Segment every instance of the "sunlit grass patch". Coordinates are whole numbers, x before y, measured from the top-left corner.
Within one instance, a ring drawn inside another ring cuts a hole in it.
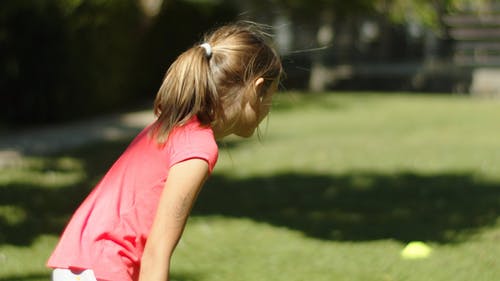
[[[13,164],[3,168],[0,174],[0,187],[10,185],[16,185],[20,188],[35,185],[43,186],[48,189],[59,188],[74,184],[80,182],[85,176],[85,171],[82,163],[78,159],[62,156],[64,157],[24,157]]]
[[[262,126],[263,140],[231,138],[221,144],[218,165],[202,191],[173,260],[172,280],[181,281],[257,280],[288,281],[312,280],[317,281],[439,281],[500,280],[498,261],[500,229],[500,145],[500,102],[459,96],[361,93],[330,93],[317,95],[288,93],[278,95],[269,119]],[[94,145],[48,157],[27,157],[26,162],[8,166],[0,174],[0,280],[48,280],[49,271],[43,266],[68,218],[84,197],[126,146],[127,141]],[[399,255],[407,242],[421,239],[433,249],[431,255],[425,259],[405,260]]]

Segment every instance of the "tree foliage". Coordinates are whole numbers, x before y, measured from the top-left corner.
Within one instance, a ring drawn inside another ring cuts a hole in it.
[[[60,121],[112,110],[135,103],[139,100],[153,97],[168,64],[201,33],[215,22],[233,19],[236,13],[232,7],[212,2],[203,4],[184,1],[164,1],[159,14],[155,19],[146,19],[137,1],[107,0],[19,0],[15,1],[0,1],[0,127],[10,127],[17,124],[31,124]]]
[[[471,9],[479,11],[485,11],[496,0],[351,0],[347,1],[343,0],[261,0],[257,2],[277,5],[292,14],[311,18],[312,14],[318,16],[323,11],[328,10],[332,11],[335,17],[346,17],[358,15],[369,15],[375,13],[385,15],[394,22],[399,23],[412,21],[424,25],[435,28],[439,28],[440,18],[443,14],[447,14],[466,9]]]

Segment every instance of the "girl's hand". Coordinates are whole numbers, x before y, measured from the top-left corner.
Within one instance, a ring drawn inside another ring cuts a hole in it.
[[[139,281],[163,281],[168,280],[170,261],[173,252],[181,236],[191,209],[204,182],[209,174],[209,167],[206,161],[199,159],[192,159],[179,163],[171,167],[164,188],[162,192],[157,211],[151,230],[146,243],[143,256],[141,262]]]

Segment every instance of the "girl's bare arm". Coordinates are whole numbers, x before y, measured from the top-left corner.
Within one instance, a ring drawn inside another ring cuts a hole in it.
[[[179,163],[171,167],[168,177],[161,195],[157,211],[152,227],[146,243],[144,253],[141,262],[139,281],[169,281],[170,260],[173,252],[181,236],[191,209],[202,186],[209,173],[209,168],[206,161],[199,159],[191,159],[186,161]]]

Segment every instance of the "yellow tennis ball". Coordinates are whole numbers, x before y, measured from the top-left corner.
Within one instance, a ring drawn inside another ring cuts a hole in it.
[[[430,247],[423,242],[419,241],[414,241],[409,243],[408,243],[401,253],[401,257],[405,259],[419,259],[426,258],[430,255],[432,251],[431,247]]]

